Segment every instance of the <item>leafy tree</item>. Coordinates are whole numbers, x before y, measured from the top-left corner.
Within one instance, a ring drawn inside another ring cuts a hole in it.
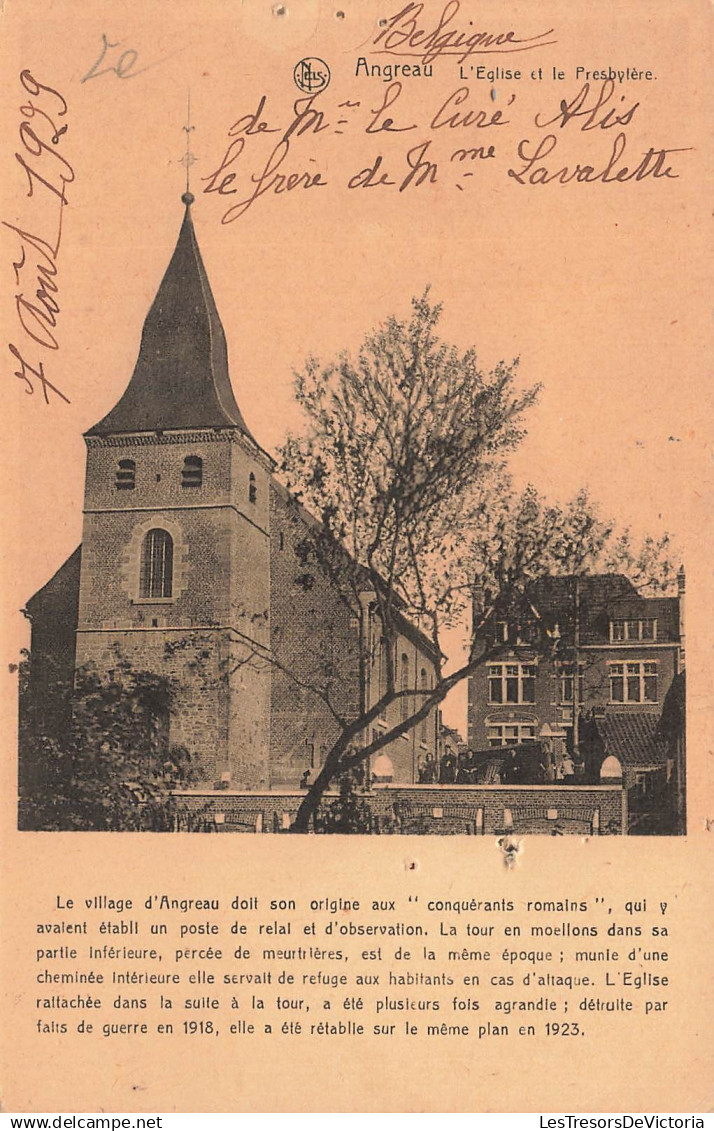
[[[370,757],[428,717],[454,687],[498,649],[484,644],[484,626],[496,607],[526,597],[529,583],[550,574],[579,575],[593,570],[620,569],[664,585],[674,573],[665,556],[668,542],[649,539],[637,550],[628,531],[620,535],[600,517],[584,490],[565,505],[548,504],[533,487],[517,493],[508,478],[505,459],[522,438],[524,416],[538,396],[538,387],[518,387],[516,361],[483,371],[472,348],[463,352],[442,342],[435,333],[442,307],[430,303],[428,292],[412,302],[412,316],[403,322],[393,317],[366,337],[354,358],[346,353],[324,366],[311,358],[296,379],[296,394],[306,422],[302,434],[289,436],[282,450],[282,470],[295,503],[295,522],[306,522],[301,503],[317,517],[300,546],[300,583],[309,587],[317,570],[326,573],[359,627],[361,702],[347,711],[336,692],[343,683],[342,673],[316,665],[312,680],[300,673],[300,683],[327,704],[335,723],[335,738],[298,811],[292,830],[306,832],[328,786],[338,777],[364,765]],[[404,617],[419,626],[431,645],[436,670],[433,687],[401,686],[395,670],[397,644]],[[445,631],[460,628],[468,637],[465,662],[446,672],[442,644]],[[375,634],[369,622],[377,622],[376,646],[383,649],[386,671],[378,696],[365,700],[366,673],[375,662]],[[391,702],[407,699],[400,723],[375,734],[372,727]]]
[[[25,727],[20,735],[20,827],[33,830],[170,831],[176,826],[177,806],[172,790],[193,780],[192,758],[185,748],[168,745],[167,736],[175,689],[170,679],[148,672],[134,671],[124,662],[110,679],[88,670],[78,672],[74,688],[68,693],[71,723],[64,733],[51,737]]]

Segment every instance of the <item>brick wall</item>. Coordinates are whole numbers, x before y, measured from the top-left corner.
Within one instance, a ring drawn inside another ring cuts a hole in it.
[[[634,649],[603,648],[582,650],[583,694],[581,710],[588,713],[594,706],[625,713],[634,710],[660,715],[664,699],[676,673],[677,644],[670,647],[649,647],[641,645]],[[534,662],[511,650],[499,657],[498,663],[537,663],[535,702],[531,704],[489,704],[488,664],[481,665],[468,682],[468,744],[471,749],[482,750],[488,747],[488,724],[534,724],[537,732],[544,723],[569,726],[572,718],[572,703],[561,702],[560,680],[550,658],[540,656]],[[609,662],[625,663],[629,661],[656,661],[658,666],[658,699],[656,703],[610,704]]]
[[[332,673],[331,697],[336,708],[346,719],[354,716],[360,708],[360,625],[334,584],[314,562],[303,564],[297,551],[307,532],[300,515],[275,488],[271,495],[271,625],[274,651],[279,662],[298,675],[300,682],[324,685],[326,664]],[[318,769],[339,733],[339,728],[320,696],[307,690],[286,673],[273,670],[271,714],[271,783],[273,787],[297,787],[305,769]],[[427,720],[379,751],[391,760],[394,780],[409,783],[416,779],[418,763],[436,755],[436,712]],[[422,670],[432,679],[433,663],[413,640],[400,636],[397,645],[397,656],[407,655],[411,682],[420,680]],[[401,705],[397,701],[388,707],[383,718],[373,724],[366,739],[399,724]],[[366,694],[369,703],[377,701],[377,656],[369,666]]]
[[[339,733],[339,728],[322,698],[304,685],[326,687],[328,678],[331,682],[330,696],[336,710],[345,717],[354,717],[359,708],[359,627],[336,589],[315,562],[303,562],[297,551],[308,531],[299,515],[274,487],[270,495],[271,562],[271,630],[273,651],[280,666],[273,669],[271,703],[271,783],[272,787],[297,786],[305,769],[317,770]]]
[[[121,663],[174,678],[179,685],[169,738],[199,754],[202,780],[209,786],[225,776],[234,789],[297,788],[306,768],[316,773],[339,733],[339,726],[325,701],[309,687],[330,685],[331,704],[344,719],[355,718],[361,704],[360,623],[330,578],[312,562],[302,563],[296,550],[308,531],[305,522],[271,480],[269,460],[233,432],[88,437],[85,513],[79,582],[79,554],[75,557],[71,601],[55,611],[63,631],[52,626],[53,607],[49,598],[40,604],[33,637],[39,669],[56,651],[67,675],[73,663],[107,673],[117,670]],[[143,542],[151,528],[166,529],[173,540],[173,584],[170,598],[144,598],[139,586]],[[383,749],[394,781],[415,781],[419,762],[436,755],[436,711],[433,716]],[[433,678],[433,664],[414,637],[399,637],[396,655],[409,657],[410,682],[420,686],[422,670]],[[401,707],[395,702],[371,728],[366,740],[400,723]],[[182,473],[186,456],[202,459],[200,486],[184,487]],[[134,461],[134,489],[117,488],[119,460]],[[374,664],[367,674],[369,703],[379,695]],[[269,661],[270,649],[279,665]]]
[[[376,819],[374,831],[384,833],[451,835],[502,835],[506,833],[537,835],[625,835],[627,828],[626,794],[619,786],[394,786],[377,787],[363,796],[368,802]],[[181,828],[193,826],[201,831],[254,832],[270,833],[286,831],[305,793],[287,790],[280,792],[241,793],[230,791],[211,793],[181,793],[176,796],[182,813]],[[328,792],[326,802],[338,796]]]

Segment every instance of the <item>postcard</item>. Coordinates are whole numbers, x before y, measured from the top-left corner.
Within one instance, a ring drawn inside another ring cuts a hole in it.
[[[712,20],[704,3],[477,5],[469,0],[299,0],[116,5],[26,2],[3,10],[2,344],[6,415],[3,581],[4,1110],[12,1112],[680,1112],[702,1127],[711,1070],[711,439],[708,203]]]

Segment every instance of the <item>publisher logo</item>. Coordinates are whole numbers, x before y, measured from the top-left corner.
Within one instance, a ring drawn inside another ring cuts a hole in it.
[[[307,57],[299,61],[294,69],[294,81],[300,90],[308,94],[316,94],[325,89],[329,84],[331,75],[328,65],[321,59],[314,57]]]

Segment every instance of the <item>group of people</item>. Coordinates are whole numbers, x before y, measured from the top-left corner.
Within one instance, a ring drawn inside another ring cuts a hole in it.
[[[440,759],[428,758],[419,762],[417,772],[419,784],[440,784],[472,785],[495,784],[573,784],[577,779],[575,762],[567,750],[563,755],[554,755],[552,751],[535,744],[524,746],[503,747],[478,754],[471,752],[456,754],[446,753]],[[307,768],[300,779],[300,789],[309,789],[312,770]],[[372,775],[372,785],[377,779]],[[359,785],[364,784],[360,777]]]
[[[560,757],[536,744],[526,746],[506,747],[476,754],[469,752],[458,754],[447,753],[439,759],[428,759],[419,763],[417,768],[419,784],[455,784],[459,785],[500,784],[573,784],[576,779],[576,768],[572,756],[567,751]]]
[[[562,758],[556,758],[547,752],[540,765],[543,774],[543,782],[548,783],[573,784],[575,780],[575,764],[570,754],[566,752]]]

